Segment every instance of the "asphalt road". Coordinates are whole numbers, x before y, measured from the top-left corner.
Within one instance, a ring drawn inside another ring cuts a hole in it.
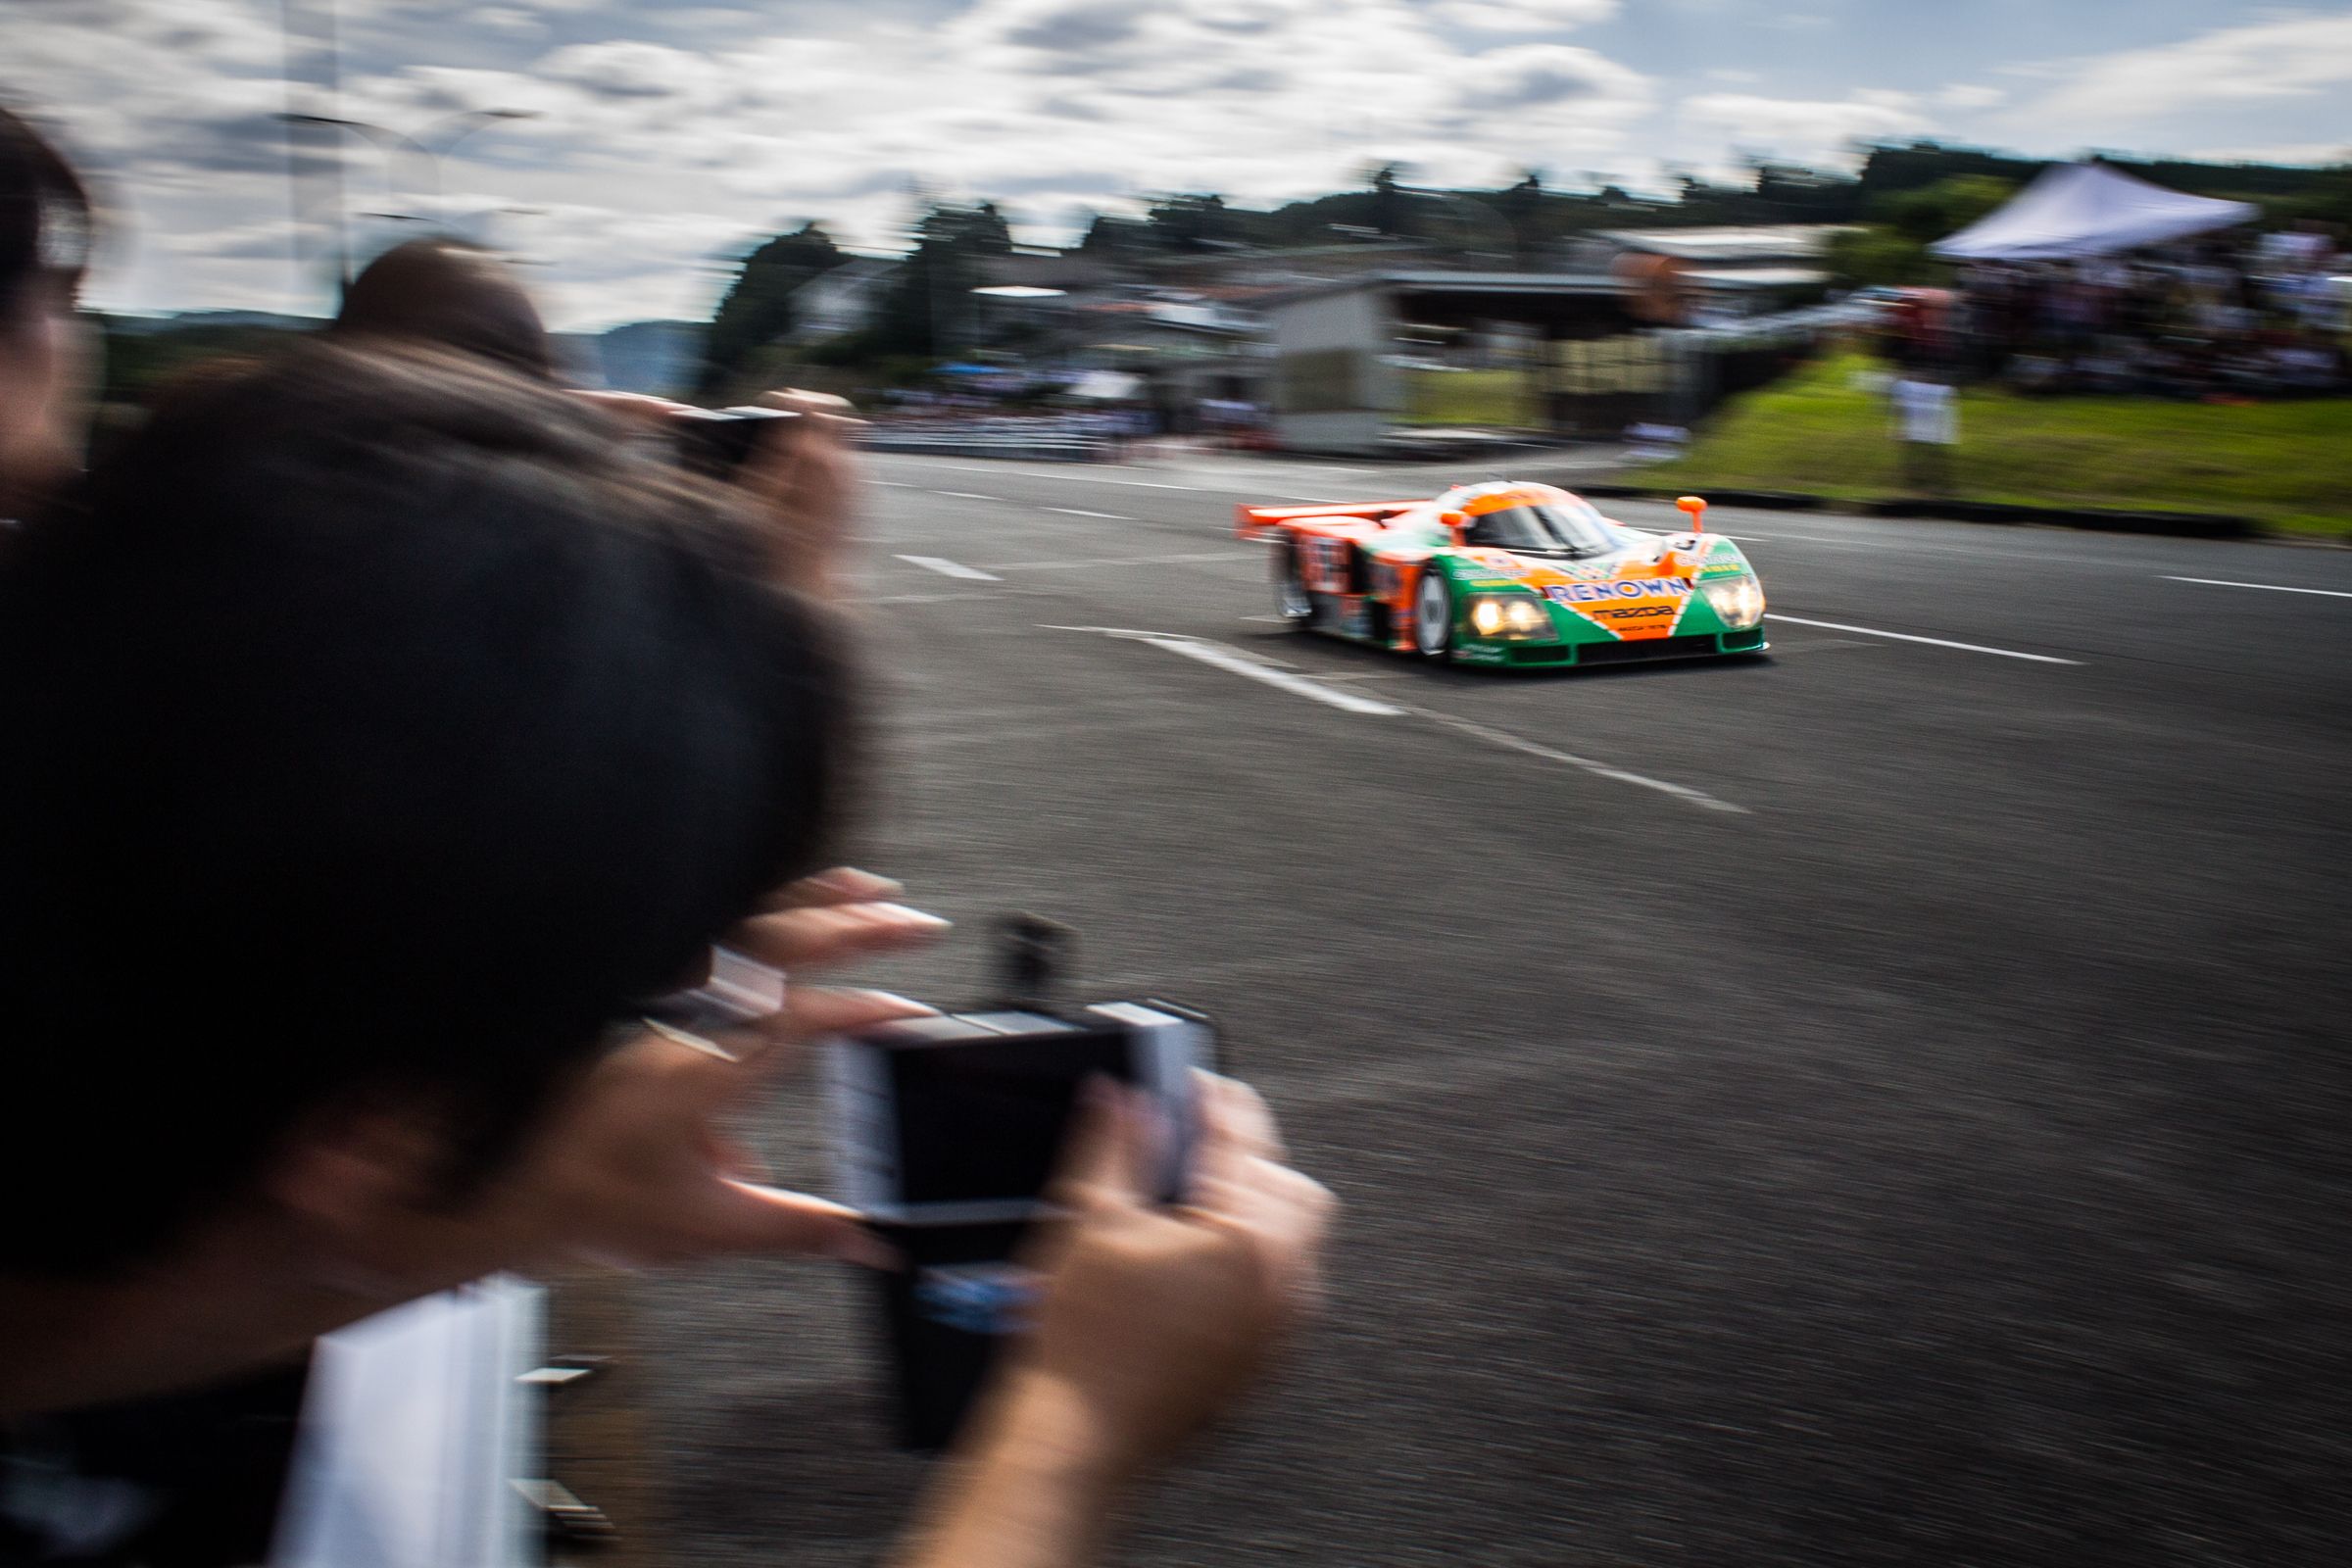
[[[2352,1532],[2352,1067],[2345,1051],[2352,552],[1717,510],[1712,524],[1746,540],[1773,601],[1769,660],[1538,675],[1441,671],[1274,625],[1260,554],[1229,533],[1235,501],[1429,494],[1452,476],[1221,458],[1099,468],[886,458],[862,580],[880,721],[858,855],[966,930],[936,953],[865,976],[951,1004],[980,987],[982,919],[1032,907],[1079,928],[1089,993],[1159,992],[1213,1011],[1310,1168],[1347,1200],[1331,1313],[1278,1389],[1141,1511],[1124,1560],[1149,1564],[2338,1563]],[[639,1343],[670,1560],[701,1565],[864,1563],[898,1521],[920,1465],[885,1451],[865,1296],[834,1269],[754,1263],[640,1287]],[[790,1092],[761,1128],[787,1177],[822,1184],[821,1130],[808,1095]],[[1665,527],[1666,509],[1627,501],[1613,515]]]

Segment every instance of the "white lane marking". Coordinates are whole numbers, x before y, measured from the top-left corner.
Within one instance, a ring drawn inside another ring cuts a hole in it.
[[[2291,586],[2168,575],[2160,579],[2188,583],[2307,594],[2333,597],[2352,598],[2352,592]]]
[[[1245,562],[1254,564],[1261,559],[1254,553],[1245,554],[1232,551],[1209,553],[1175,554],[1133,558],[1032,561],[1004,564],[989,563],[987,569],[998,571],[1078,569],[1101,566],[1118,566],[1224,562]]]
[[[1393,717],[1404,711],[1398,708],[1317,683],[1311,679],[1276,668],[1215,643],[1150,638],[1144,639],[1169,651],[1352,712]]]
[[[1592,760],[1549,748],[1452,714],[1412,708],[1410,713],[1500,748],[1577,768],[1594,776],[1659,792],[1702,809],[1733,814],[1749,814],[1748,808],[1712,796],[1694,788],[1645,776]]]
[[[1704,810],[1747,815],[1749,809],[1687,786],[1653,778],[1541,745],[1454,715],[1415,707],[1382,703],[1281,668],[1218,642],[1174,634],[1096,626],[1047,625],[1042,628],[1092,632],[1114,638],[1146,643],[1346,710],[1374,715],[1418,717],[1501,748],[1582,770],[1594,776],[1662,793]]]
[[[932,493],[946,498],[968,499],[990,502],[1001,502],[1002,498],[976,493],[940,490]]]
[[[943,558],[928,556],[900,554],[895,558],[953,578],[980,581],[1001,581],[995,574]]]
[[[870,481],[877,486],[884,487],[912,488],[916,487],[908,482],[875,478]]]
[[[1217,643],[1169,634],[1111,627],[1049,625],[1042,629],[1089,631],[1114,638],[1148,644],[1345,710],[1376,716],[1399,716],[1404,710],[1329,687]]]
[[[1053,507],[1045,507],[1044,511],[1064,514],[1106,520],[1137,520],[1130,516],[1079,509]]]
[[[1790,616],[1775,612],[1768,614],[1769,619],[1794,624],[1940,647],[2025,661],[2077,666],[2081,662],[2057,657],[1995,648],[1936,638]]]
[[[930,594],[908,594],[874,596],[852,596],[842,602],[863,606],[879,606],[928,604],[976,600],[996,597],[984,592],[958,592],[950,591]]]

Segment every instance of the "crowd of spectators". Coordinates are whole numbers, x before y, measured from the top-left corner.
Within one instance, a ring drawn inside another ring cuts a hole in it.
[[[2022,391],[2122,393],[2215,401],[2337,394],[2352,390],[2352,358],[2347,357],[2347,309],[2352,303],[2351,266],[2327,224],[2307,222],[2258,236],[2230,234],[2141,252],[2055,261],[1967,264],[1948,290],[1907,289],[1880,321],[1884,355],[1904,368],[1961,380],[1996,379]]]

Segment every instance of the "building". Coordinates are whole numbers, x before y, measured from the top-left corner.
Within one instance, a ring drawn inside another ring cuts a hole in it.
[[[1819,301],[1832,278],[1826,264],[1830,242],[1852,226],[1836,224],[1769,225],[1600,230],[1591,235],[1578,247],[1577,260],[1589,269],[1617,271],[1644,287],[1672,295],[1671,307],[1694,322],[1758,316]],[[1643,270],[1640,259],[1654,259],[1659,265]]]
[[[1479,343],[1491,361],[1479,388],[1509,413],[1499,422],[1551,435],[1610,434],[1656,412],[1652,404],[1671,390],[1671,372],[1654,339],[1628,311],[1629,285],[1609,273],[1385,271],[1341,278],[1278,294],[1262,303],[1273,346],[1275,439],[1287,449],[1338,453],[1374,451],[1400,423],[1430,423],[1415,404],[1426,383],[1461,369],[1430,348],[1450,338]]]

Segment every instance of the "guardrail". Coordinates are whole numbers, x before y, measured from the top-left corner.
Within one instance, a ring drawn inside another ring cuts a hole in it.
[[[1101,462],[1110,457],[1110,441],[1104,436],[1056,425],[1024,426],[1023,421],[985,421],[964,425],[894,426],[886,422],[867,426],[861,444],[871,450],[956,456],[1064,462]]]

